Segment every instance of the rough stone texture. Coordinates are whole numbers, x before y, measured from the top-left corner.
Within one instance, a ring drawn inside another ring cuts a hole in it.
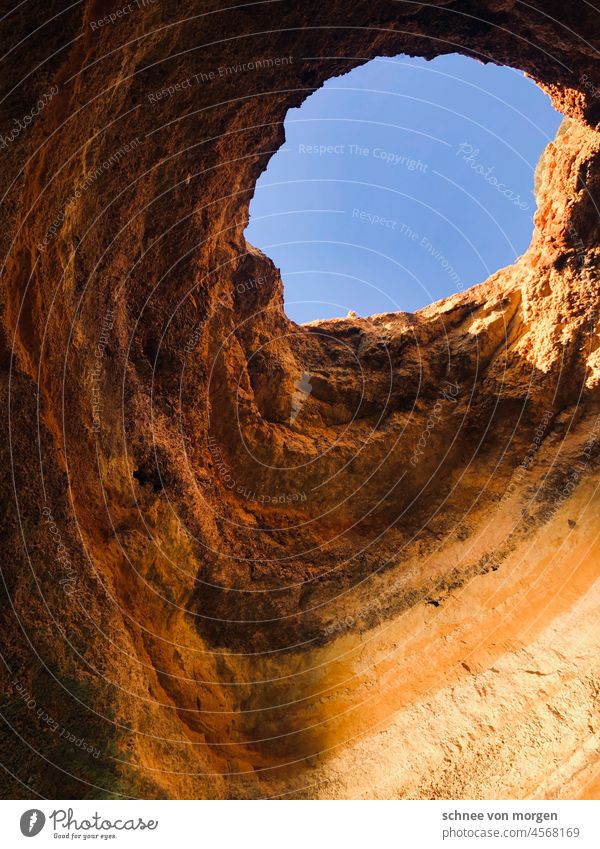
[[[2,450],[3,698],[3,796],[298,797],[597,797],[599,789],[598,456],[600,449],[597,207],[600,100],[594,90],[599,20],[587,2],[451,2],[265,3],[227,10],[224,3],[150,3],[103,27],[91,25],[122,4],[86,1],[78,5],[46,2],[42,29],[38,11],[25,4],[3,20],[4,137],[41,96],[59,87],[40,114],[3,150],[2,401],[7,412]],[[414,54],[429,58],[453,51],[522,69],[547,91],[567,119],[538,166],[536,232],[525,256],[484,283],[417,313],[350,318],[298,327],[284,316],[279,272],[242,237],[255,181],[283,140],[284,115],[328,79],[378,55]],[[283,55],[293,59],[283,66],[219,77],[217,68]],[[312,390],[292,423],[289,413],[303,373],[310,372]],[[157,99],[156,92],[211,70],[217,74]],[[409,460],[433,414],[426,450],[414,467]],[[67,732],[97,749],[97,757],[67,739]]]

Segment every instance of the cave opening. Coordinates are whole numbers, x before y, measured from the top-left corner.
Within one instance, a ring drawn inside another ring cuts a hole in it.
[[[377,58],[329,81],[285,117],[285,141],[257,182],[245,237],[271,258],[282,273],[286,314],[298,324],[342,316],[352,311],[362,316],[385,312],[414,311],[485,280],[497,270],[514,262],[527,248],[534,230],[534,170],[546,145],[554,138],[563,116],[553,108],[548,96],[526,75],[510,67],[485,64],[455,53],[429,61],[405,56]]]

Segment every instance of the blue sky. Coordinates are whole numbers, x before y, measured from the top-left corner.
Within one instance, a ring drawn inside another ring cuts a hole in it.
[[[533,179],[535,166],[545,145],[553,138],[562,119],[541,90],[520,72],[451,54],[429,62],[412,58],[377,59],[331,81],[286,116],[286,143],[271,159],[256,188],[245,237],[272,258],[282,272],[287,315],[299,322],[345,315],[351,309],[361,315],[400,310],[412,311],[486,279],[491,272],[511,263],[526,250],[533,230]]]

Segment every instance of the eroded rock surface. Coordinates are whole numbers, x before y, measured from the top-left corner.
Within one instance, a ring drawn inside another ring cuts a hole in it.
[[[5,689],[4,795],[188,797],[597,797],[599,787],[598,458],[600,447],[598,293],[598,159],[597,18],[590,4],[501,0],[425,4],[284,2],[229,9],[219,3],[149,4],[101,26],[112,5],[88,0],[76,6],[48,2],[41,31],[37,11],[22,6],[4,21],[4,138],[44,95],[44,108],[3,150],[2,397],[7,412],[2,467]],[[421,311],[294,325],[283,313],[282,283],[272,262],[243,240],[255,181],[283,140],[284,116],[326,80],[378,55],[405,53],[430,58],[453,51],[522,69],[547,91],[566,119],[538,165],[536,231],[526,255],[482,284]],[[234,67],[276,56],[287,60],[253,72]]]

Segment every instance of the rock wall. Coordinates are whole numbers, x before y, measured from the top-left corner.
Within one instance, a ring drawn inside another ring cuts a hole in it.
[[[2,208],[3,233],[1,387],[6,426],[2,442],[4,698],[3,796],[195,798],[273,797],[598,797],[599,779],[598,470],[600,439],[598,303],[598,88],[594,85],[599,24],[590,4],[547,2],[322,3],[268,2],[233,8],[218,2],[116,4],[87,0],[77,6],[49,1],[43,13],[21,6],[3,20]],[[243,237],[255,182],[283,139],[284,115],[328,79],[378,55],[406,53],[431,58],[451,51],[522,69],[547,91],[566,119],[538,165],[536,230],[527,254],[480,285],[421,311],[296,325],[285,317],[279,271]]]

